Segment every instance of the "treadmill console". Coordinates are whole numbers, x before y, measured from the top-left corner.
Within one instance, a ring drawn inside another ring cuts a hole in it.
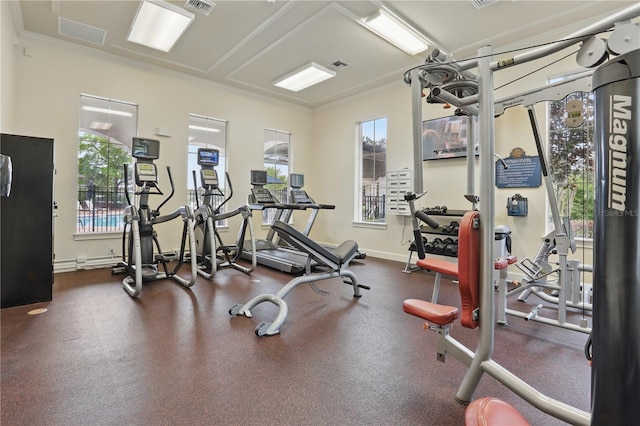
[[[294,203],[297,204],[314,204],[314,202],[303,189],[299,188],[292,188],[291,191],[291,195]]]
[[[268,189],[261,187],[253,187],[251,190],[254,198],[258,204],[270,204],[277,202]]]

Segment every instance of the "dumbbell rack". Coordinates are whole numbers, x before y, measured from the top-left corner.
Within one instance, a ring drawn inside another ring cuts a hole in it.
[[[421,226],[421,234],[438,235],[441,237],[436,237],[444,241],[446,238],[450,238],[453,242],[453,244],[457,244],[457,232],[453,233],[447,232],[447,228],[450,224],[450,220],[447,224],[441,225],[436,229],[426,226]],[[423,212],[427,213],[430,217],[439,218],[447,217],[452,218],[457,217],[462,218],[467,211],[465,210],[453,210],[445,208],[425,208]],[[411,262],[413,254],[415,251],[415,247],[413,244],[409,249],[410,253],[404,270],[408,272],[412,271]],[[457,258],[457,254],[437,253],[434,251],[431,252],[427,251],[426,254]]]

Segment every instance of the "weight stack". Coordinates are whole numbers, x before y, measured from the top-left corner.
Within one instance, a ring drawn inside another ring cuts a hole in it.
[[[595,126],[594,143],[596,151],[596,188],[594,250],[594,293],[592,339],[592,425],[623,425],[636,424],[640,418],[640,254],[638,239],[640,232],[640,98],[640,49],[618,57],[599,67],[593,74],[593,86],[595,94]]]

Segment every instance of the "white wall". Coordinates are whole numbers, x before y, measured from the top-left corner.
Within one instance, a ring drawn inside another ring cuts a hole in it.
[[[55,249],[57,270],[75,267],[75,258],[104,259],[110,245],[120,250],[120,235],[107,240],[83,239],[76,237],[77,136],[80,92],[139,104],[139,136],[152,136],[156,127],[171,128],[174,136],[161,139],[160,171],[166,164],[171,165],[179,194],[186,184],[187,113],[194,113],[229,120],[229,169],[236,193],[231,205],[243,203],[249,192],[249,169],[262,167],[263,129],[273,128],[292,132],[292,171],[304,173],[307,189],[318,202],[336,204],[336,209],[321,212],[312,233],[314,240],[333,244],[353,238],[368,255],[406,262],[408,243],[412,237],[410,220],[403,216],[388,216],[386,227],[362,227],[353,223],[357,148],[357,122],[382,117],[388,117],[387,171],[412,167],[411,94],[399,75],[397,83],[313,110],[267,99],[191,77],[103,54],[45,40],[21,37],[19,46],[13,48],[5,39],[12,38],[6,24],[7,6],[2,1],[2,70],[4,78],[2,84],[2,106],[11,105],[11,114],[3,114],[3,132],[55,138],[55,196],[59,209],[55,229]],[[513,233],[514,253],[521,257],[534,256],[545,230],[546,193],[542,187],[534,189],[496,189],[496,223],[508,225]],[[465,210],[470,204],[462,197],[466,192],[466,168],[464,158],[423,162],[424,186],[429,192],[420,202],[421,207],[440,205]],[[517,145],[531,155],[536,153],[528,119],[523,108],[512,108],[496,121],[496,152],[505,156]],[[496,91],[496,99],[542,86],[549,77],[579,70],[572,57]],[[497,87],[565,54],[561,52],[549,58],[495,73],[493,84]],[[529,198],[529,216],[524,218],[506,216],[506,199],[515,192]],[[179,230],[177,225],[166,231],[159,229],[164,250],[179,248]],[[450,115],[453,110],[443,110],[441,105],[424,105],[424,120]],[[542,131],[546,128],[544,104],[536,108]],[[178,194],[166,209],[172,209],[185,202]],[[166,177],[161,173],[160,186],[167,187]],[[591,251],[586,251],[586,262],[590,263]],[[580,252],[573,256],[581,260],[584,253]],[[28,47],[29,57],[22,54]]]
[[[161,137],[161,159],[157,162],[160,173],[159,185],[167,194],[169,187],[165,166],[170,164],[176,187],[176,196],[163,208],[165,214],[184,204],[187,173],[188,114],[193,113],[229,120],[229,171],[234,183],[235,194],[230,206],[245,203],[249,192],[249,169],[263,167],[264,128],[274,128],[292,132],[292,149],[298,169],[304,169],[311,159],[306,149],[312,131],[312,112],[307,109],[246,94],[198,79],[101,54],[40,40],[21,38],[21,47],[28,47],[31,56],[17,55],[15,59],[14,89],[20,96],[15,99],[13,120],[7,126],[12,133],[55,138],[55,199],[59,205],[55,229],[54,251],[58,270],[74,266],[76,257],[86,257],[89,261],[106,257],[109,246],[114,246],[119,254],[121,237],[118,233],[109,239],[88,239],[84,236],[74,236],[76,230],[77,140],[80,93],[138,103],[138,132],[140,136],[154,137],[154,129],[160,127],[172,129],[172,137]],[[157,227],[163,251],[180,248],[181,222],[174,221]],[[260,222],[256,217],[257,230]]]

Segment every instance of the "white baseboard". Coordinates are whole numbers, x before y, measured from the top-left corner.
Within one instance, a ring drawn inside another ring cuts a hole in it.
[[[121,260],[110,256],[104,256],[102,257],[58,261],[54,262],[53,272],[56,273],[69,272],[81,270],[95,269],[113,267]]]

